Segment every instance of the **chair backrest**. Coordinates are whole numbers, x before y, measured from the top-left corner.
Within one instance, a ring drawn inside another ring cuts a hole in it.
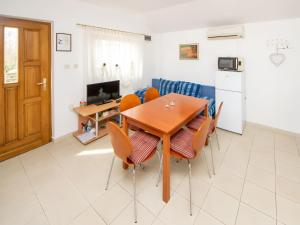
[[[214,120],[214,130],[217,126],[217,125],[220,114],[221,111],[223,106],[223,102],[220,103],[220,104],[217,112]]]
[[[211,121],[211,118],[206,118],[204,122],[201,125],[197,131],[194,135],[193,139],[192,146],[195,152],[198,153],[204,146],[206,142],[207,136],[208,138],[209,129]]]
[[[126,110],[134,107],[141,104],[141,100],[140,99],[137,95],[133,94],[129,94],[129,95],[124,96],[121,100],[119,108],[121,112],[125,111]]]
[[[145,93],[144,97],[144,101],[147,102],[159,97],[160,96],[159,92],[156,88],[150,87],[152,88],[148,88]]]
[[[124,161],[127,162],[127,160],[129,156],[132,152],[132,145],[129,138],[121,128],[116,124],[112,122],[107,122],[107,126],[109,134],[110,134],[111,142],[112,145],[114,150],[115,155]]]

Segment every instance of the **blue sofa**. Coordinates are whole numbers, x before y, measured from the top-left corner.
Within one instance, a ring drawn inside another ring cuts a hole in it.
[[[177,93],[195,97],[208,99],[209,101],[209,113],[212,118],[215,114],[215,87],[198,84],[189,82],[181,81],[174,81],[162,79],[152,79],[152,87],[158,89],[161,96],[171,93]],[[147,89],[148,88],[144,88],[135,92],[136,96],[137,94],[143,103],[144,101],[144,95]]]

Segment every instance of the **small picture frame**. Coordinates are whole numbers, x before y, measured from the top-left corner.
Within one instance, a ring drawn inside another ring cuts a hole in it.
[[[195,60],[199,59],[198,45],[197,43],[195,44],[180,44],[179,47],[179,59],[182,60]]]
[[[56,51],[67,52],[71,52],[72,50],[72,38],[71,34],[63,33],[56,33]]]

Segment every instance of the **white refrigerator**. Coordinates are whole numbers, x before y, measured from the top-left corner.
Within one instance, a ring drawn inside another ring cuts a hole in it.
[[[216,71],[216,81],[215,88],[216,94],[216,111],[218,110],[218,106],[222,101],[224,102],[223,106],[218,123],[218,127],[222,129],[241,134],[243,133],[245,122],[245,80],[244,73],[242,72],[220,71]]]

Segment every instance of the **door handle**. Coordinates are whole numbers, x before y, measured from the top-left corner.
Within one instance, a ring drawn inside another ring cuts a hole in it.
[[[42,82],[36,84],[43,87],[43,90],[46,90],[47,86],[47,79],[45,78],[43,78]]]

